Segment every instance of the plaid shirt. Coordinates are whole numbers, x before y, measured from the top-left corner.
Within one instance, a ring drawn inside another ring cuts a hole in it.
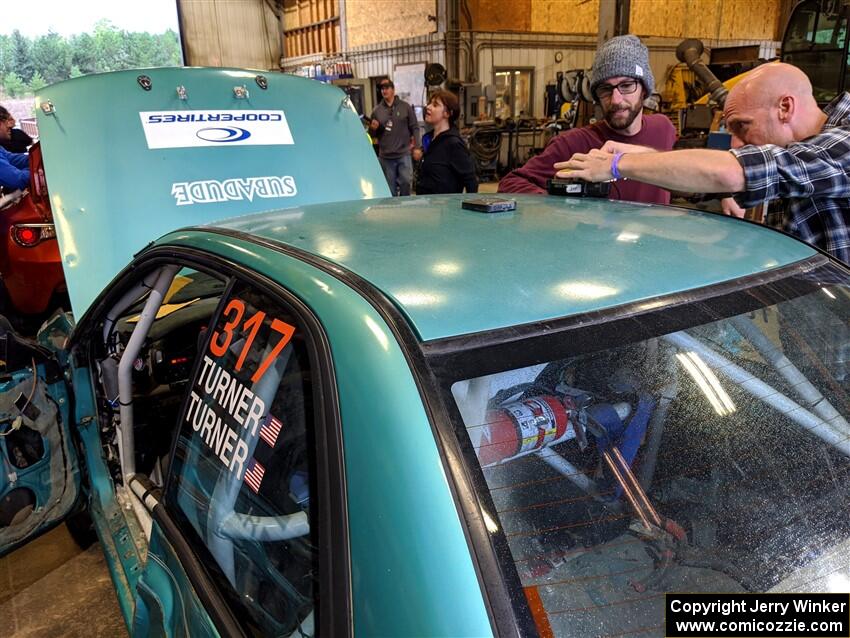
[[[821,133],[800,142],[793,143],[784,148],[776,145],[746,146],[731,150],[743,167],[747,191],[734,195],[739,205],[748,208],[776,198],[784,199],[777,208],[778,219],[771,214],[766,221],[824,250],[850,265],[850,94],[844,92],[825,108],[828,118]]]

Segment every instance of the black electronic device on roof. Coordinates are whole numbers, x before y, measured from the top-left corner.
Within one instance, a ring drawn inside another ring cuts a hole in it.
[[[547,179],[547,192],[551,195],[571,197],[584,197],[607,198],[610,192],[610,182],[599,182],[601,183],[588,182],[577,179],[556,179]]]

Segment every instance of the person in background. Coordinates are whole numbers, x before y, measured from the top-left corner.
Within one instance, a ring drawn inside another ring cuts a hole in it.
[[[26,153],[11,153],[4,148],[0,147],[0,185],[4,190],[9,191],[28,188],[30,182],[29,157]],[[15,121],[7,109],[0,105],[0,142],[11,140],[11,134]]]
[[[591,181],[625,178],[681,191],[709,193],[733,193],[739,208],[724,211],[739,217],[743,216],[743,210],[771,200],[779,200],[778,219],[768,222],[850,264],[850,94],[843,92],[822,110],[815,99],[811,82],[801,69],[786,63],[772,63],[757,67],[732,88],[725,103],[724,114],[727,128],[732,135],[732,150],[691,149],[668,152],[625,144],[608,143],[602,149],[576,155],[557,166],[565,175]]]
[[[604,120],[585,127],[567,130],[552,139],[542,153],[533,157],[521,167],[506,175],[499,183],[498,191],[509,193],[547,193],[547,180],[555,177],[554,163],[568,161],[575,153],[587,153],[611,141],[647,146],[663,151],[671,150],[676,137],[675,128],[664,114],[643,114],[643,101],[654,91],[654,78],[649,63],[648,50],[635,35],[624,35],[609,39],[597,50],[591,74],[591,92],[602,108]],[[658,187],[629,181],[618,183],[617,188],[611,190],[610,198],[650,203],[669,204],[670,192]]]
[[[413,107],[396,96],[393,82],[387,78],[379,82],[383,99],[371,113],[369,129],[372,135],[378,138],[379,159],[392,195],[410,196],[412,176],[412,151],[417,161],[421,156],[418,122]]]
[[[29,148],[33,143],[33,138],[21,129],[15,127],[16,123],[14,117],[10,115],[12,128],[10,132],[10,140],[0,140],[0,145],[11,153],[27,153]]]
[[[465,190],[469,193],[477,192],[478,186],[474,163],[466,145],[461,137],[456,125],[459,114],[459,100],[452,92],[441,90],[433,94],[426,108],[424,121],[433,127],[432,139],[422,159],[416,190],[417,194],[459,193]]]

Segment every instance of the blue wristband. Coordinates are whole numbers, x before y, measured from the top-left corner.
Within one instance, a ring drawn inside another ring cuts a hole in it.
[[[611,172],[615,180],[623,179],[623,176],[620,174],[618,166],[619,162],[623,155],[622,151],[614,154],[611,165]]]

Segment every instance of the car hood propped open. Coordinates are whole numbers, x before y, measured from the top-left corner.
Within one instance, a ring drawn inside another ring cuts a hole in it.
[[[388,196],[388,188],[358,116],[340,89],[314,81],[272,72],[203,68],[161,68],[118,72],[87,76],[55,84],[38,92],[36,106],[49,190],[73,312],[80,317],[99,292],[142,247],[169,230],[259,211],[313,203]]]

